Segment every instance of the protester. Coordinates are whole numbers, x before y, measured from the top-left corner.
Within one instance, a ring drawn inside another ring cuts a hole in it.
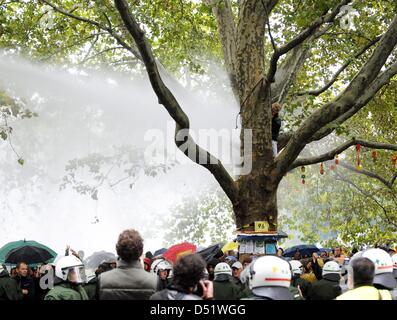
[[[79,258],[74,255],[68,255],[60,258],[56,264],[55,269],[55,275],[57,279],[57,283],[47,294],[43,300],[90,300],[82,285],[85,283],[85,278],[84,265]]]
[[[334,261],[328,261],[324,266],[322,270],[322,279],[313,283],[309,288],[307,296],[307,300],[332,300],[341,294],[341,287],[339,286],[339,282],[341,277],[341,273],[339,264]]]
[[[338,262],[341,267],[344,264],[345,260],[345,254],[344,256],[342,247],[338,246],[334,248],[333,253],[333,260]]]
[[[119,257],[117,268],[101,274],[98,279],[99,300],[146,300],[155,292],[157,283],[157,278],[154,274],[148,273],[144,270],[143,265],[139,260],[143,252],[143,240],[140,235],[136,230],[130,229],[122,232],[119,236],[116,246],[116,250]]]
[[[209,280],[212,281],[214,280],[214,271],[215,267],[220,261],[218,259],[214,258],[212,258],[207,264],[206,268],[208,272],[209,276]]]
[[[304,272],[302,273],[301,278],[311,283],[317,281],[317,278],[313,271],[312,266],[312,261],[310,260],[304,259],[306,260],[302,260],[302,264],[304,268]]]
[[[310,282],[302,278],[301,277],[301,276],[303,272],[303,267],[301,262],[297,260],[291,260],[290,262],[292,278],[291,279],[291,284],[289,288],[290,292],[294,295],[294,300],[302,300],[307,298],[307,294],[311,284]]]
[[[375,274],[375,265],[369,258],[359,256],[354,258],[350,262],[348,270],[348,285],[350,290],[337,297],[336,300],[391,300],[391,296],[389,291],[385,290],[378,290],[373,286],[373,282]]]
[[[18,274],[17,273],[17,271],[16,267],[12,268],[11,268],[10,272],[10,276],[13,280]]]
[[[277,251],[277,254],[276,255],[280,257],[282,257],[284,255],[284,251],[280,246]]]
[[[16,269],[17,274],[14,278],[18,285],[22,291],[23,295],[23,300],[28,300],[30,301],[35,300],[35,285],[33,279],[28,275],[29,271],[27,263],[23,262],[21,262],[17,264]]]
[[[0,301],[5,300],[22,300],[23,296],[22,292],[20,288],[17,284],[10,276],[4,264],[0,265]]]
[[[150,258],[146,257],[146,259],[145,257],[143,261],[144,263],[144,270],[148,272],[152,271],[151,270],[151,266],[152,260]]]
[[[299,250],[300,249],[297,249],[294,254],[293,260],[301,260],[302,258],[301,254]]]
[[[213,286],[212,282],[208,280],[204,280],[204,270],[206,266],[204,259],[198,254],[189,254],[179,259],[173,269],[173,282],[169,287],[158,292],[151,296],[149,300],[194,300],[213,299]],[[196,294],[201,291],[197,289],[200,287],[203,294]]]
[[[240,279],[240,275],[243,269],[243,265],[238,261],[237,261],[233,263],[231,269],[232,269],[232,273],[233,279],[236,285],[243,289],[245,287],[241,281]]]
[[[321,280],[322,278],[322,268],[324,265],[324,264],[323,260],[319,257],[317,253],[314,253],[312,254],[311,267],[315,276],[317,280]]]
[[[242,262],[243,267],[244,269],[249,265],[251,264],[252,260],[252,258],[250,257],[245,257]]]
[[[237,261],[237,258],[234,256],[228,255],[230,256],[226,256],[224,262],[228,264],[230,266]]]
[[[278,138],[282,123],[281,124],[281,120],[279,117],[279,112],[281,111],[282,107],[279,103],[275,103],[271,105],[272,119],[272,142],[273,156],[276,157],[278,153]]]

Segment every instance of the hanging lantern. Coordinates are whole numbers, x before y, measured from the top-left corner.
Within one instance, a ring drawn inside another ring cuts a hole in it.
[[[302,181],[301,179],[302,184],[305,184],[305,177],[306,179],[305,170],[305,166],[302,166],[301,168],[302,176],[301,174]]]
[[[397,159],[397,155],[393,155],[391,158],[392,164],[394,171],[396,169]]]
[[[324,168],[324,166],[322,162],[320,165],[320,174],[323,175],[325,173]]]
[[[358,170],[362,170],[361,160],[360,157],[361,146],[360,144],[356,144],[355,148],[356,148],[357,157],[357,161],[356,168]]]
[[[376,162],[378,159],[378,151],[377,150],[373,150],[372,152],[372,156],[373,162]]]
[[[339,155],[337,155],[339,154],[335,155],[335,165],[339,165]]]

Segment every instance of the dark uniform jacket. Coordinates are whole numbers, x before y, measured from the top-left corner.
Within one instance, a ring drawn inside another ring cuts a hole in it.
[[[308,293],[307,300],[333,300],[342,293],[341,287],[339,285],[339,280],[331,279],[330,275],[324,275],[322,279],[311,284],[311,286]]]
[[[3,300],[22,300],[23,296],[22,292],[17,283],[15,280],[11,279],[7,271],[8,270],[3,270],[0,274],[0,301]]]

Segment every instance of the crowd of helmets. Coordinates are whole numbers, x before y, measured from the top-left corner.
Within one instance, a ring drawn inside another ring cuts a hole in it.
[[[183,255],[176,262],[167,261],[161,256],[148,258],[143,253],[143,240],[138,231],[130,229],[122,232],[116,245],[117,261],[109,261],[101,264],[97,269],[94,276],[87,279],[82,261],[74,254],[61,257],[54,266],[42,266],[36,275],[23,274],[20,269],[27,269],[22,263],[17,266],[15,275],[8,274],[4,267],[0,267],[0,300],[11,299],[27,299],[26,291],[30,299],[59,300],[142,300],[146,299],[157,300],[199,300],[203,299],[230,300],[391,300],[397,299],[397,252],[393,249],[371,248],[353,253],[346,252],[339,246],[328,253],[314,254],[303,259],[297,251],[293,259],[283,258],[283,251],[279,250],[276,255],[252,256],[236,257],[229,252],[221,257],[205,260],[198,253]],[[50,287],[43,287],[43,277],[54,270],[56,280]],[[38,281],[28,281],[29,277]],[[31,288],[25,284],[31,282]]]

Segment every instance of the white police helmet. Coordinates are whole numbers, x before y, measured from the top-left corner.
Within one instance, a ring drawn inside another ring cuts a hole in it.
[[[84,283],[86,279],[84,265],[76,256],[72,255],[67,255],[69,256],[64,256],[59,259],[56,264],[55,269],[55,273],[57,277],[65,281],[76,283]]]
[[[393,261],[391,256],[385,251],[381,249],[377,248],[372,248],[374,249],[369,249],[364,252],[362,256],[367,258],[371,260],[375,265],[375,271],[374,282],[373,280],[374,285],[380,285],[390,290],[396,289],[397,284],[396,280],[393,275]]]
[[[291,280],[291,276],[290,264],[280,257],[268,255],[270,256],[263,256],[258,258],[250,264],[249,269],[250,278],[249,281],[249,287],[255,295],[275,300],[293,300],[293,297],[289,290]]]
[[[303,273],[303,267],[302,263],[298,260],[293,260],[289,261],[290,265],[291,265],[292,273],[292,274],[296,274],[299,275]]]

